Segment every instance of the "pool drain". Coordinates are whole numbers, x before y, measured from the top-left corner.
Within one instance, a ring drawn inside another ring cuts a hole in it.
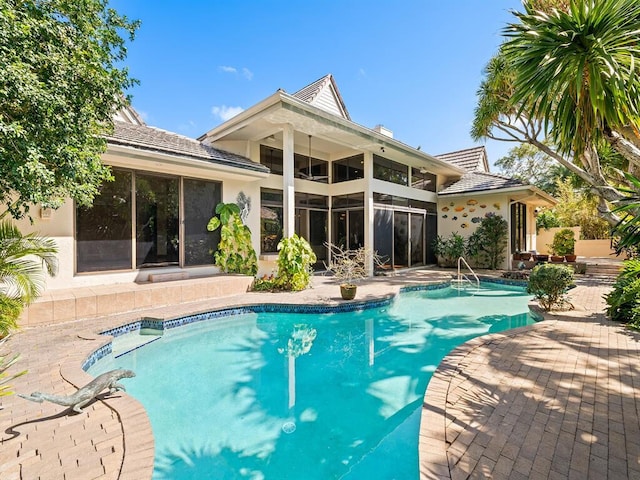
[[[285,422],[282,427],[282,431],[287,434],[291,434],[291,433],[295,432],[296,428],[296,424],[293,422]]]

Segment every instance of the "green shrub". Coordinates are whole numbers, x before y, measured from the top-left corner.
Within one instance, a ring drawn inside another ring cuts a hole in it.
[[[560,256],[573,255],[575,250],[575,244],[576,240],[574,231],[568,228],[564,228],[556,232],[554,235],[552,243],[550,246],[553,254]]]
[[[439,257],[441,266],[450,267],[456,266],[458,258],[464,255],[465,251],[465,238],[454,231],[449,237],[437,236],[433,243],[434,253]]]
[[[613,320],[625,323],[636,328],[640,328],[640,260],[635,259],[624,262],[624,266],[622,271],[618,276],[611,292],[604,297],[608,306],[607,313]]]
[[[473,260],[476,265],[494,270],[500,267],[500,264],[504,261],[507,244],[508,223],[503,217],[493,214],[487,214],[482,220],[478,228],[468,239],[467,244],[466,252]]]
[[[554,307],[559,307],[563,305],[565,301],[564,296],[566,291],[573,283],[573,272],[571,268],[560,265],[546,264],[535,266],[531,273],[527,289],[528,293],[533,294],[539,301],[542,307],[547,311],[551,310]]]
[[[275,285],[279,288],[285,290],[299,291],[308,288],[310,284],[310,278],[312,271],[311,265],[316,262],[316,256],[308,242],[305,239],[295,234],[290,237],[281,239],[277,247],[279,251],[278,260],[278,271],[275,281]]]
[[[242,223],[239,207],[235,204],[219,203],[214,211],[220,216],[211,218],[206,229],[212,232],[221,226],[220,239],[218,249],[214,255],[215,264],[220,267],[221,271],[227,273],[235,273],[255,276],[258,270],[256,253],[252,245],[250,229]]]

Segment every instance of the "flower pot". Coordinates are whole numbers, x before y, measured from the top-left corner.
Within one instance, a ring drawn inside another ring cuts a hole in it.
[[[525,261],[529,261],[531,258],[532,254],[528,252],[524,252],[520,254],[521,256],[521,260]]]
[[[357,289],[357,286],[353,284],[341,284],[340,287],[341,295],[344,300],[351,300],[355,298]]]
[[[565,255],[565,258],[567,262],[575,262],[577,258],[578,257],[574,254],[570,254],[572,255]]]
[[[548,255],[535,255],[533,256],[535,261],[548,261],[549,257]]]
[[[521,253],[513,253],[513,259],[514,261],[518,261],[523,260],[522,255]]]
[[[564,262],[564,256],[552,255],[551,255],[550,259],[552,263],[560,263]]]

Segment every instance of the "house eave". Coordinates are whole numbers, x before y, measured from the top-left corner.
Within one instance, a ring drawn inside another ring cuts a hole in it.
[[[438,193],[438,197],[464,197],[494,194],[505,194],[514,195],[518,193],[523,193],[527,195],[516,199],[517,201],[528,200],[528,203],[532,203],[552,206],[558,203],[556,199],[539,188],[532,185],[526,185],[504,188],[499,188],[479,190],[472,190],[463,192],[451,193]]]
[[[231,179],[256,180],[266,178],[269,174],[261,164],[259,169],[255,169],[250,166],[243,166],[226,163],[220,163],[190,156],[143,149],[128,145],[118,144],[110,142],[104,155],[105,163],[112,165],[135,169],[140,168],[155,170],[159,168],[171,169],[178,171],[185,168],[192,172],[202,172],[204,176],[210,177],[212,174],[219,175],[221,179],[227,178]],[[135,166],[127,162],[128,159],[134,159],[138,162]]]

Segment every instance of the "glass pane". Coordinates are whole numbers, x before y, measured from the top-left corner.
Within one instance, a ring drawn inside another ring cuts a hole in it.
[[[394,216],[394,268],[402,268],[408,266],[408,213],[395,211]]]
[[[283,175],[283,151],[279,149],[274,148],[262,145],[260,147],[260,163],[266,166],[270,169],[272,174]]]
[[[191,179],[185,179],[183,183],[184,189],[184,229],[185,235],[184,242],[185,266],[208,265],[213,263],[213,253],[217,248],[220,238],[220,228],[210,233],[206,228],[209,221],[215,214],[215,207],[221,200],[221,183]]]
[[[437,237],[437,215],[432,215],[428,214],[426,217],[426,260],[427,264],[433,264],[437,263],[437,259],[434,251],[433,244]]]
[[[373,159],[374,162],[373,167],[373,174],[374,178],[381,180],[403,185],[408,185],[408,166],[385,158],[374,154]]]
[[[374,249],[382,258],[382,260],[387,262],[383,268],[388,268],[392,265],[393,249],[393,212],[390,210],[376,209],[374,217]]]
[[[308,156],[299,154],[294,154],[294,168],[296,177],[299,178],[324,183],[328,183],[328,162],[317,158],[309,158]]]
[[[411,266],[422,265],[424,264],[424,216],[419,214],[411,214]]]
[[[364,210],[351,210],[347,213],[349,213],[349,249],[356,249],[364,246]]]
[[[309,210],[309,237],[307,238],[317,258],[316,268],[323,268],[323,262],[327,260],[327,249],[323,244],[328,241],[327,234],[327,225],[328,213],[325,211]]]
[[[297,235],[309,241],[308,215],[308,209],[295,209],[295,224],[294,228]]]
[[[77,272],[90,272],[132,268],[132,208],[131,201],[132,173],[114,169],[112,173],[115,179],[113,182],[105,182],[100,193],[95,199],[92,207],[76,207],[76,238]]]
[[[437,178],[434,174],[426,172],[424,169],[412,168],[411,186],[418,189],[435,192],[436,190],[436,182]]]
[[[332,243],[342,248],[346,248],[347,242],[347,211],[342,211],[333,213],[332,236],[333,236]]]
[[[333,175],[332,182],[335,183],[364,178],[364,154],[360,154],[339,160],[333,162]]]
[[[275,206],[267,206],[263,205],[261,208],[261,253],[277,253],[277,246],[282,238],[283,232],[283,208]]]
[[[136,263],[137,267],[146,267],[170,265],[177,265],[179,258],[178,242],[179,216],[178,178],[172,178],[138,174],[136,178]]]

